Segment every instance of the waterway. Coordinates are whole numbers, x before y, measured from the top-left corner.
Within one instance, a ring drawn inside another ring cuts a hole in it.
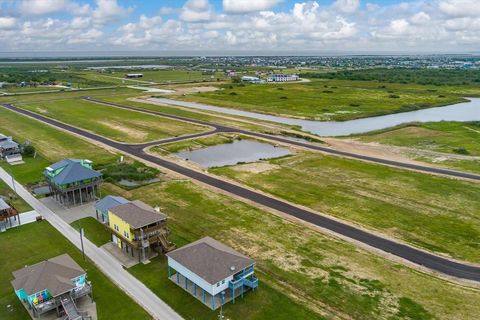
[[[313,133],[322,136],[343,136],[383,129],[411,122],[428,122],[451,121],[480,121],[480,98],[469,98],[468,102],[439,107],[424,109],[420,110],[366,118],[347,121],[322,121],[306,120],[276,116],[208,105],[197,103],[167,99],[159,98],[151,98],[150,100],[161,103],[228,114],[268,121],[284,124],[300,126],[305,131]]]

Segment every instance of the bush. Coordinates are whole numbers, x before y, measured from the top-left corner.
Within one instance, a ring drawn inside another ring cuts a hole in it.
[[[230,93],[229,94],[229,95],[233,95],[233,96],[238,94],[236,92],[232,92]]]
[[[284,96],[280,97],[280,99],[288,99],[288,97],[287,96]]]
[[[124,179],[127,180],[137,181],[141,181],[150,180],[156,178],[160,172],[157,169],[148,167],[138,162],[132,163],[117,163],[109,165],[103,168],[102,172],[104,176],[105,180],[117,182]]]
[[[32,145],[28,145],[23,148],[23,155],[29,157],[33,157],[35,154],[35,149]]]
[[[393,94],[391,94],[390,93],[389,98],[396,99],[400,98],[400,96]]]
[[[457,148],[453,148],[453,152],[458,153],[456,154],[468,155],[469,153],[469,152],[466,148],[462,147],[455,147]]]

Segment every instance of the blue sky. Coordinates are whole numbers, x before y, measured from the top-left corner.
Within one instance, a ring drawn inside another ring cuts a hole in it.
[[[368,52],[480,52],[480,7],[477,0],[318,0],[314,1],[290,0],[172,0],[144,1],[118,0],[0,0],[0,51],[158,51],[207,52],[219,54],[226,52],[253,52],[273,54],[277,52],[313,52],[318,53],[336,51],[351,53]]]

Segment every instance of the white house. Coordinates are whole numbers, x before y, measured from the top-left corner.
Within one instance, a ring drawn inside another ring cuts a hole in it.
[[[267,81],[272,82],[286,82],[297,81],[300,79],[298,75],[290,74],[273,74],[268,77]]]
[[[254,270],[255,261],[250,258],[245,256],[231,248],[209,237],[206,237],[180,248],[166,254],[168,258],[168,277],[213,310],[231,300],[234,304],[236,296],[243,295],[246,290],[258,288],[258,279],[255,277]]]

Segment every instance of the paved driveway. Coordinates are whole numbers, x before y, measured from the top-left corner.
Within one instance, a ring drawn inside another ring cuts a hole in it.
[[[57,202],[51,197],[41,198],[40,200],[43,204],[69,224],[77,220],[87,217],[91,217],[96,218],[95,207],[94,208],[95,202],[91,202],[83,205],[71,207],[68,208],[63,206]]]

